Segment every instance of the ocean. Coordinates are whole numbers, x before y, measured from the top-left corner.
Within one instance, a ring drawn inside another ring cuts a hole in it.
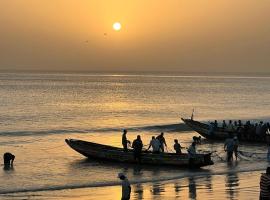
[[[121,191],[117,174],[123,171],[133,185],[132,199],[215,199],[216,195],[221,199],[257,199],[259,191],[259,177],[269,164],[265,160],[256,159],[240,160],[230,165],[224,162],[225,156],[223,149],[223,143],[219,142],[212,143],[206,140],[197,148],[204,151],[217,151],[213,157],[215,164],[195,171],[175,168],[152,166],[137,166],[88,160],[68,147],[65,143],[66,138],[80,139],[115,146],[121,146],[121,136],[123,128],[128,130],[128,139],[133,141],[139,133],[145,145],[149,144],[151,136],[164,132],[166,140],[171,151],[174,139],[178,139],[183,146],[188,147],[192,141],[192,137],[198,135],[183,124],[180,117],[189,118],[194,108],[194,119],[206,122],[216,120],[233,120],[270,121],[270,77],[253,75],[207,75],[146,73],[148,74],[132,73],[19,73],[0,73],[0,104],[1,108],[0,123],[0,154],[11,152],[16,156],[13,169],[0,171],[0,199],[101,199],[118,199]],[[239,149],[254,152],[267,152],[267,145],[245,144],[240,144]]]

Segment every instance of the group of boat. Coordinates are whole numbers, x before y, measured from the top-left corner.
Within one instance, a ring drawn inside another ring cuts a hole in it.
[[[131,163],[135,164],[138,162],[134,158],[133,150],[124,151],[123,148],[116,147],[80,140],[70,139],[66,139],[65,142],[73,149],[79,153],[91,159],[97,159],[111,161],[116,162]],[[141,160],[140,164],[155,165],[161,165],[172,166],[183,167],[190,168],[190,161],[188,153],[176,154],[167,152],[156,154],[149,151],[143,151],[141,155]],[[217,128],[210,133],[209,130],[211,125],[204,123],[192,119],[186,119],[182,118],[183,122],[193,130],[197,132],[202,136],[207,139],[212,140],[225,140],[229,134],[237,134],[235,133],[231,133],[221,128]],[[211,157],[211,153],[198,153],[193,161],[193,167],[197,168],[213,164]],[[244,137],[241,141],[245,141]]]

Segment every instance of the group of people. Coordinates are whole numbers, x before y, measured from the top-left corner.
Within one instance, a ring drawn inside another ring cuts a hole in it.
[[[127,138],[127,130],[124,129],[123,132],[122,137],[122,141],[123,149],[126,153],[128,150],[128,145],[130,145],[133,150],[134,154],[134,159],[138,161],[139,162],[141,162],[141,156],[142,150],[144,146],[140,135],[138,135],[136,139],[131,143]],[[161,132],[161,134],[157,136],[152,136],[152,138],[147,149],[145,150],[147,151],[152,148],[152,153],[155,154],[163,153],[168,147],[163,132]],[[193,138],[193,142],[187,150],[188,153],[191,160],[195,158],[196,154],[196,144],[200,144],[201,143],[201,139],[200,135],[199,137],[194,136]],[[174,143],[173,148],[176,154],[182,154],[182,150],[180,150],[184,148],[182,147],[177,139],[174,139]]]
[[[133,150],[134,155],[134,159],[140,163],[141,161],[141,154],[144,146],[140,135],[137,135],[137,138],[131,143],[127,138],[127,130],[123,129],[122,139],[122,143],[124,152],[128,152],[128,146],[131,146]],[[149,147],[145,150],[147,151],[151,149],[153,154],[158,154],[162,153],[168,148],[167,145],[164,135],[163,131],[160,135],[156,136],[152,136],[152,138],[149,145],[146,145]],[[119,173],[118,176],[122,183],[122,200],[126,200],[130,199],[131,187],[129,182],[127,178],[123,173]],[[190,164],[192,164],[196,156],[196,144],[200,144],[201,142],[201,137],[194,136],[193,141],[189,148],[187,150],[189,157]],[[182,147],[177,139],[174,139],[174,143],[173,147],[174,149],[176,154],[182,154]]]
[[[267,139],[268,135],[270,140],[270,123],[263,123],[265,122],[261,121],[258,123],[251,123],[250,121],[246,121],[244,124],[241,120],[235,121],[229,120],[228,124],[224,119],[221,125],[218,124],[217,120],[214,120],[216,121],[210,123],[209,132],[212,133],[217,129],[220,128],[230,133],[236,133],[238,138],[240,139],[242,138],[248,140],[260,140]]]
[[[140,135],[137,135],[137,138],[131,143],[127,138],[127,130],[123,130],[122,141],[123,148],[126,153],[128,150],[128,145],[132,145],[131,146],[133,149],[134,155],[134,159],[138,161],[139,163],[141,160],[141,155],[143,147],[144,146]],[[162,132],[159,136],[155,137],[156,136],[153,136],[150,142],[149,146],[147,150],[149,150],[151,147],[153,151],[153,153],[158,154],[156,153],[164,152],[164,147],[168,148],[167,147],[167,144],[165,139],[164,137],[164,133]],[[181,151],[181,147],[179,143],[177,142],[179,144],[179,148],[178,146],[175,147],[178,149],[178,153],[180,148],[180,153]]]

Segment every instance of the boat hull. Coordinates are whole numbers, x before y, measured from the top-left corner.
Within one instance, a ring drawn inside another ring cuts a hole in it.
[[[231,133],[234,136],[238,136],[238,140],[242,142],[254,143],[267,143],[267,140],[264,138],[249,138],[238,135],[238,133],[237,132],[233,132],[229,133],[229,132],[221,128],[217,128],[217,129],[212,131],[212,133],[209,132],[209,125],[204,123],[199,122],[194,120],[181,118],[183,122],[193,130],[195,131],[205,138],[211,140],[223,141],[228,138]]]
[[[132,163],[137,164],[137,160],[134,160],[134,155],[132,150],[127,151],[129,152],[124,152],[122,148],[113,147],[111,146],[105,145],[79,140],[69,139],[65,139],[66,143],[73,149],[79,153],[91,159],[97,159],[110,161],[128,163]],[[171,153],[166,153],[154,154],[150,152],[142,152],[141,157],[141,163],[139,164],[158,165],[176,166],[181,167],[195,167],[197,168],[213,164],[210,153],[206,154],[198,154],[196,158],[193,162],[192,166],[190,165],[189,160],[188,154],[184,154],[178,155]]]

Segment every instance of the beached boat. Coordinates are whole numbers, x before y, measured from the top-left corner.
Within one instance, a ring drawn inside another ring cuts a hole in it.
[[[134,159],[132,150],[128,150],[128,152],[124,152],[122,148],[115,147],[79,140],[69,139],[65,139],[66,143],[73,149],[83,155],[89,158],[105,160],[118,162],[131,163],[138,163]],[[172,153],[166,153],[154,154],[148,151],[148,152],[144,151],[146,152],[142,152],[141,160],[141,164],[160,165],[174,166],[185,167],[190,167],[188,154],[186,153],[179,155]],[[192,167],[201,167],[214,164],[211,158],[211,152],[206,154],[197,154],[197,156],[193,163]]]
[[[229,132],[219,127],[215,128],[210,131],[210,125],[194,120],[181,118],[183,122],[193,130],[195,131],[205,138],[209,139],[210,140],[219,140],[223,141],[229,137]],[[260,137],[252,138],[242,137],[242,135],[240,135],[236,132],[235,132],[230,133],[234,136],[238,136],[238,140],[242,142],[252,142],[261,143],[265,143],[268,141],[264,138],[258,138]]]

